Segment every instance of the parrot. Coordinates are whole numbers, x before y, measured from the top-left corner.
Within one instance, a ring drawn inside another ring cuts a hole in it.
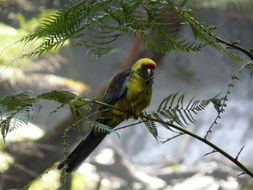
[[[135,119],[137,119],[141,112],[150,105],[152,94],[152,89],[154,70],[156,67],[156,63],[152,59],[146,58],[141,58],[134,63],[131,68],[118,74],[113,78],[108,87],[101,101],[108,104],[120,109],[118,110],[110,108],[104,106],[100,106],[99,110],[101,114],[96,121],[104,125],[111,127],[112,129],[124,121],[132,117]],[[71,153],[70,152],[69,156],[58,165],[58,169],[63,169],[68,173],[69,173],[76,169],[89,155],[100,144],[102,140],[106,137],[107,133],[99,131],[93,128],[90,131]],[[125,110],[123,112],[119,110]]]

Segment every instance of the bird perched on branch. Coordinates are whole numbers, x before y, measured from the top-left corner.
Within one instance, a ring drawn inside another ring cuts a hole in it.
[[[153,76],[153,72],[156,67],[156,63],[152,60],[147,58],[140,59],[129,69],[116,75],[112,80],[104,96],[102,101],[107,104],[113,105],[115,107],[119,109],[119,110],[114,109],[102,106],[98,109],[101,113],[96,121],[102,124],[113,128],[125,120],[131,117],[138,118],[138,115],[150,104],[152,93]],[[104,139],[107,134],[102,132],[95,129],[92,129],[84,139],[77,146],[67,158],[58,165],[58,169],[66,168],[65,169],[66,172],[72,172],[82,161],[86,159],[89,155],[100,143]]]

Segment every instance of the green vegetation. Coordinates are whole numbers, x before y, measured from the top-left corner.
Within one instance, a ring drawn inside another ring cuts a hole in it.
[[[237,41],[227,41],[216,34],[217,27],[200,22],[195,16],[193,10],[188,7],[187,1],[180,1],[179,5],[170,0],[159,1],[139,0],[91,0],[89,1],[78,1],[61,10],[45,11],[38,17],[27,21],[21,14],[16,15],[20,28],[16,29],[0,22],[0,39],[1,43],[0,54],[0,71],[6,71],[0,78],[11,81],[16,80],[23,83],[35,76],[41,79],[43,75],[54,79],[54,84],[71,88],[81,92],[87,91],[88,87],[84,84],[70,79],[47,74],[36,73],[30,74],[26,69],[33,66],[35,62],[32,58],[49,57],[58,52],[61,48],[70,44],[83,46],[88,49],[87,53],[97,58],[117,52],[121,49],[114,44],[124,35],[140,36],[146,46],[157,52],[165,54],[173,51],[194,53],[201,50],[205,47],[212,47],[220,53],[224,53],[235,61],[240,63],[240,70],[233,74],[225,92],[217,92],[218,96],[197,100],[193,98],[186,102],[183,95],[172,93],[162,100],[156,111],[141,115],[139,123],[145,124],[150,133],[160,142],[164,143],[182,135],[188,135],[210,146],[214,152],[219,152],[240,168],[246,174],[253,176],[253,172],[238,160],[239,153],[235,158],[208,140],[209,135],[224,111],[234,84],[239,78],[241,72],[248,69],[253,70],[253,52],[240,46]],[[42,100],[54,101],[60,104],[52,113],[56,112],[64,106],[68,106],[73,116],[73,122],[67,127],[65,132],[83,122],[87,122],[96,128],[107,133],[114,132],[118,129],[113,130],[109,127],[93,121],[94,114],[91,110],[94,105],[102,105],[112,109],[116,108],[92,98],[84,98],[69,91],[54,90],[46,93],[41,93],[37,95],[32,95],[28,92],[0,97],[0,103],[1,119],[0,123],[1,133],[4,140],[11,130],[29,122],[35,114],[39,113]],[[204,137],[199,136],[187,130],[187,125],[195,125],[198,112],[204,110],[209,104],[213,104],[217,112],[217,116]],[[37,176],[41,179],[33,181],[22,189],[57,189],[59,183],[60,173],[49,168],[45,173]],[[240,3],[251,4],[250,1],[208,1],[193,0],[199,7],[212,6],[226,6],[230,3]],[[174,137],[161,141],[157,129],[160,125],[175,134]],[[186,36],[176,31],[183,26],[189,27],[192,35]],[[73,189],[77,189],[81,182],[77,179],[82,178],[82,187],[86,177],[79,175],[73,182]],[[248,57],[250,61],[246,60],[235,54],[235,49]],[[54,182],[50,181],[50,188],[49,187],[48,177],[54,178]],[[168,12],[173,13],[173,17],[167,16]],[[177,29],[168,27],[175,24]],[[132,127],[134,124],[120,128]],[[189,6],[193,6],[193,2],[189,2]],[[49,83],[49,79],[44,80]],[[4,166],[4,170],[9,166]],[[64,133],[64,141],[66,136]]]

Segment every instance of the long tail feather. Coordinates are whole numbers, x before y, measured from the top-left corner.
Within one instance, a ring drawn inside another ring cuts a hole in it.
[[[67,158],[67,159],[62,162],[58,165],[58,169],[61,169],[66,166],[66,172],[72,172],[76,167],[82,163],[82,161],[86,159],[89,155],[100,143],[105,137],[106,135],[106,133],[95,133],[93,129],[79,144]]]

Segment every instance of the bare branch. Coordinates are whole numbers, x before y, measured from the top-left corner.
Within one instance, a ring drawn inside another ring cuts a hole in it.
[[[213,132],[212,131],[214,126],[217,125],[217,121],[221,118],[221,114],[225,111],[226,104],[228,100],[228,96],[231,94],[231,90],[234,86],[234,82],[239,79],[239,76],[243,69],[247,68],[248,66],[252,65],[252,61],[249,61],[249,62],[241,66],[231,77],[231,82],[228,84],[227,89],[227,90],[224,97],[219,100],[220,99],[216,99],[212,101],[213,104],[218,113],[216,117],[210,126],[205,135],[204,138],[207,139],[208,135]]]
[[[206,156],[217,152],[217,150],[213,149],[212,151],[205,154],[200,157],[205,157]]]
[[[145,119],[154,121],[155,122],[160,123],[164,125],[167,125],[182,132],[183,133],[193,137],[194,138],[202,142],[211,147],[218,152],[224,156],[231,161],[240,168],[247,174],[252,177],[253,177],[253,172],[243,164],[229,154],[219,147],[206,139],[206,138],[199,136],[189,131],[174,124],[157,119],[150,116],[142,115],[140,116]]]
[[[140,121],[132,124],[127,125],[114,129],[114,131],[115,131],[127,128],[135,126],[144,122]]]
[[[236,157],[235,158],[237,161],[241,153],[245,147],[244,145],[243,148],[242,146],[238,153]]]
[[[163,144],[176,138],[180,136],[185,135],[185,133],[179,132],[178,134],[173,136],[174,137],[169,138],[164,141],[159,141]]]
[[[237,175],[238,177],[246,174],[245,172],[242,172]]]

